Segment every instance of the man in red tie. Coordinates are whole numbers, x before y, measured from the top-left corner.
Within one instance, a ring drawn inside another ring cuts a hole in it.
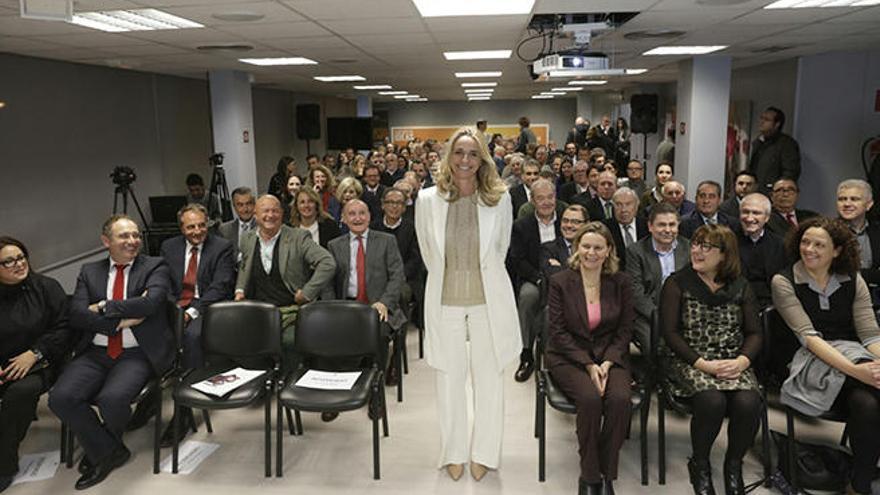
[[[140,254],[142,240],[138,225],[126,215],[114,215],[103,224],[101,240],[109,252],[109,259],[83,264],[70,307],[70,325],[83,333],[74,359],[64,370],[49,395],[49,407],[75,434],[85,453],[79,468],[82,475],[74,486],[80,491],[102,482],[111,472],[129,459],[130,453],[121,440],[130,415],[130,404],[150,377],[163,372],[170,367],[174,355],[173,338],[169,328],[165,308],[170,283],[168,267],[163,259]],[[96,405],[100,416],[91,408]]]
[[[799,197],[799,188],[797,182],[791,179],[780,179],[773,183],[770,197],[773,209],[770,219],[766,225],[767,229],[784,239],[789,230],[797,227],[799,223],[807,219],[819,215],[815,212],[810,210],[795,208]]]
[[[336,270],[332,286],[327,288],[322,295],[322,299],[345,299],[356,300],[372,306],[377,312],[381,321],[387,326],[386,334],[404,329],[407,321],[406,315],[399,306],[401,289],[405,281],[403,264],[396,239],[392,234],[370,229],[370,211],[366,203],[361,200],[352,200],[343,207],[342,218],[349,230],[348,234],[332,240],[328,245],[328,249],[336,261]],[[389,374],[392,378],[391,383],[399,383],[399,367],[397,359],[393,359]],[[324,414],[324,419],[328,420],[330,415]],[[400,350],[395,347],[394,356]]]
[[[168,239],[161,244],[160,253],[169,265],[171,284],[170,298],[185,310],[185,324],[182,341],[183,351],[182,367],[186,369],[196,368],[204,364],[201,349],[201,313],[213,303],[232,299],[235,280],[234,245],[226,239],[208,232],[208,217],[206,208],[199,204],[187,204],[178,213],[178,221],[182,235]],[[180,410],[183,415],[179,433],[182,439],[190,430],[194,423],[191,409]],[[170,447],[174,445],[172,419],[160,442],[163,447]]]

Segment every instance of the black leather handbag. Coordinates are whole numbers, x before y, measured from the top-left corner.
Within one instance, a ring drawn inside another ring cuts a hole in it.
[[[795,440],[796,447],[795,468],[799,487],[806,489],[829,491],[840,493],[844,492],[849,475],[852,468],[852,456],[846,451],[830,446],[812,444]],[[791,480],[788,463],[788,437],[783,433],[771,431],[772,436],[777,447],[778,457],[778,465],[782,474],[787,481]]]

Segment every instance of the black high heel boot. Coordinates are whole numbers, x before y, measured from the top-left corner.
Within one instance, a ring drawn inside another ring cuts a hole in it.
[[[711,466],[708,460],[699,460],[692,458],[688,460],[688,469],[691,483],[693,487],[695,495],[715,495],[714,488],[712,482],[712,477]]]
[[[615,495],[615,493],[613,485],[613,480],[605,478],[604,481],[604,494],[602,495]]]
[[[745,490],[742,473],[742,460],[731,460],[725,459],[724,464],[723,471],[725,491],[725,495],[745,495]]]
[[[582,479],[579,479],[579,488],[578,495],[602,495],[602,483],[589,483]]]

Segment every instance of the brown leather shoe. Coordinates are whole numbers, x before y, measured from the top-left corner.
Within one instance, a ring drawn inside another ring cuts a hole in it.
[[[462,477],[464,470],[464,464],[447,464],[446,467],[447,472],[454,481],[458,481]]]
[[[487,473],[489,470],[489,468],[479,463],[475,462],[470,462],[470,471],[472,476],[474,480],[479,482]]]

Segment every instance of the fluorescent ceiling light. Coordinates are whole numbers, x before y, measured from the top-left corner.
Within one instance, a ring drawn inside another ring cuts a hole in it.
[[[317,64],[317,62],[308,58],[298,57],[283,57],[281,58],[249,58],[239,59],[239,61],[253,65],[264,66],[274,66],[297,65],[312,65]]]
[[[477,83],[462,83],[461,86],[465,88],[489,87],[496,87],[498,83],[496,82],[481,82]]]
[[[838,7],[860,7],[865,6],[880,5],[880,0],[779,0],[764,7],[764,9],[780,9],[815,8]]]
[[[455,74],[456,78],[466,78],[499,77],[503,76],[501,71],[486,71],[484,72],[456,72]]]
[[[356,90],[388,90],[392,89],[392,86],[388,85],[356,85],[352,87]]]
[[[422,98],[420,95],[414,94],[408,94],[410,95],[405,95],[404,94],[403,99],[408,100],[410,100]]]
[[[510,50],[489,50],[487,51],[462,51],[444,52],[444,57],[448,60],[467,60],[490,59],[506,59],[510,58],[512,51]]]
[[[494,92],[495,88],[474,88],[472,89],[465,89],[464,92],[467,93],[490,93]]]
[[[584,87],[561,87],[559,88],[552,88],[552,90],[550,91],[557,92],[581,91],[582,91]]]
[[[602,85],[607,84],[608,80],[573,80],[568,83],[569,85],[578,86],[598,85]]]
[[[344,82],[363,81],[367,80],[364,77],[356,75],[345,75],[341,76],[315,76],[314,79],[319,81],[326,82]]]
[[[406,95],[408,91],[381,91],[377,94],[385,96],[402,95]]]
[[[467,101],[489,101],[490,99],[490,97],[472,97],[467,99],[469,100]]]
[[[706,54],[722,50],[728,47],[725,45],[715,45],[713,46],[661,46],[645,52],[641,55],[699,55]]]
[[[481,0],[477,1],[469,0],[412,0],[422,17],[470,16],[530,14],[535,0]]]
[[[551,95],[544,95],[540,94],[538,95],[533,95],[532,94],[531,99],[552,99],[555,97]]]
[[[642,69],[625,69],[625,75],[637,75],[642,74],[648,71],[648,69]]]
[[[137,9],[135,10],[117,10],[74,14],[70,23],[84,27],[109,32],[118,32],[199,28],[205,27],[203,25],[156,9]]]
[[[419,98],[420,96],[421,95],[409,94],[404,94],[402,95],[397,95],[393,97],[396,99],[404,99]]]
[[[428,98],[420,97],[421,98],[409,99],[408,99],[404,101],[411,102],[424,102],[428,101]]]

